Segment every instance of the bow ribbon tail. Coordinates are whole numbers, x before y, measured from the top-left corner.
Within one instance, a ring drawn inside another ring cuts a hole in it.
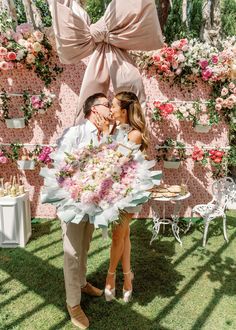
[[[84,118],[83,111],[82,112],[83,105],[87,98],[92,95],[98,93],[102,93],[106,95],[109,89],[110,83],[110,77],[109,70],[105,54],[106,50],[105,44],[100,43],[92,55],[87,66],[84,76],[80,91],[79,99],[77,109],[75,120],[75,124],[79,124]]]
[[[145,97],[146,99],[144,87],[141,75],[138,68],[135,65],[132,59],[127,51],[118,48],[111,45],[107,45],[109,51],[105,53],[109,69],[111,79],[115,94],[123,91],[132,92],[138,97],[141,104],[145,104]]]

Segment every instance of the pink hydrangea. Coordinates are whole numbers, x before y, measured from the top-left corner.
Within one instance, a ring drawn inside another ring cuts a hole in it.
[[[7,163],[7,159],[8,160],[6,156],[4,155],[3,151],[0,151],[0,164],[4,164]]]

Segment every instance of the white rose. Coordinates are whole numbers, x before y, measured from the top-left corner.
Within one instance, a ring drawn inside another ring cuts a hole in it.
[[[32,54],[28,54],[26,58],[26,62],[29,64],[33,64],[35,61],[35,56]]]
[[[19,39],[18,42],[21,46],[26,47],[27,45],[27,41],[24,39]]]
[[[17,53],[17,58],[16,56],[17,61],[19,61],[23,59],[25,55],[25,51],[23,50],[19,50]]]
[[[183,106],[181,106],[180,105],[179,110],[182,114],[186,113],[187,109]]]
[[[33,35],[35,39],[39,42],[41,42],[42,41],[44,37],[43,33],[37,30],[37,31],[34,32]]]
[[[183,115],[186,119],[189,115],[189,113],[188,112],[184,112]]]
[[[35,52],[40,52],[42,48],[40,43],[39,42],[35,42],[34,44],[33,42],[33,48]]]
[[[195,115],[196,114],[196,110],[193,108],[191,109],[189,110],[191,111],[189,111],[191,115]]]

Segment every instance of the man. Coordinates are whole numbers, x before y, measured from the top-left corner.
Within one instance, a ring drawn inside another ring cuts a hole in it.
[[[93,296],[101,296],[104,292],[86,281],[87,261],[87,256],[92,235],[95,227],[87,221],[83,221],[78,224],[61,222],[62,223],[64,258],[64,275],[66,294],[67,307],[73,324],[80,329],[85,329],[89,327],[89,321],[80,306],[81,296],[81,292]],[[108,133],[110,113],[110,109],[108,100],[104,94],[99,93],[89,97],[85,102],[83,109],[85,119],[83,123],[77,126],[71,127],[64,135],[59,143],[59,150],[65,151],[69,153],[76,149],[81,148],[91,143],[95,144],[99,143],[101,133]]]

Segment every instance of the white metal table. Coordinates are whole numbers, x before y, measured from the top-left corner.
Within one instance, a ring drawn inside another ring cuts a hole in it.
[[[178,225],[180,208],[181,208],[181,202],[187,199],[192,195],[188,192],[187,194],[174,197],[153,197],[151,207],[152,207],[153,223],[153,235],[151,239],[150,244],[151,245],[153,241],[157,239],[160,230],[160,226],[163,225],[171,225],[173,234],[176,239],[180,244],[182,247],[182,242],[179,236],[179,231],[180,229]],[[170,219],[166,218],[166,211],[165,206],[166,202],[173,202],[174,204],[174,209]],[[157,203],[155,202],[163,202],[163,213],[162,218],[161,218],[159,213]]]

